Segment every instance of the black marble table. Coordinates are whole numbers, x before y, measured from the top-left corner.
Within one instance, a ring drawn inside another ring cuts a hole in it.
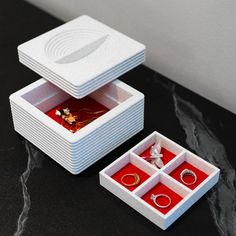
[[[236,124],[236,116],[146,67],[140,66],[123,76],[122,80],[145,94],[145,129],[141,132],[79,175],[73,176],[15,132],[12,123],[8,97],[12,93],[40,78],[40,76],[26,68],[18,62],[16,47],[21,43],[53,28],[61,24],[61,22],[27,3],[15,0],[1,2],[0,13],[0,25],[1,29],[0,48],[2,53],[0,59],[1,63],[0,109],[1,113],[0,152],[0,236],[18,235],[143,235],[236,235],[236,200],[235,180],[236,152],[235,144]],[[154,130],[158,131],[199,155],[217,166],[221,169],[221,176],[219,184],[176,221],[169,229],[163,231],[149,221],[99,185],[98,172],[149,134]]]

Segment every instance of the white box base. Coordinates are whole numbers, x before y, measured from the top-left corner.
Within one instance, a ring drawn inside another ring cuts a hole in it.
[[[110,111],[98,118],[75,133],[70,132],[45,114],[45,112],[66,100],[71,96],[44,79],[41,79],[18,91],[10,96],[10,101],[14,126],[15,130],[73,174],[78,174],[121,144],[143,129],[144,113],[144,95],[122,82],[118,80],[112,82],[92,93],[88,95],[110,109]]]

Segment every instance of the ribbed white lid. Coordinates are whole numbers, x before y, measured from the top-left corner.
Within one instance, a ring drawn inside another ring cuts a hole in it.
[[[18,46],[19,59],[22,63],[76,98],[82,98],[102,86],[108,83],[140,64],[145,60],[145,46],[138,42],[88,16],[81,16],[33,39]]]

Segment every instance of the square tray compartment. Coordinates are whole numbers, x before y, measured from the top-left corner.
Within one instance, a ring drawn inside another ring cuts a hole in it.
[[[44,113],[71,97],[67,93],[44,79],[41,79],[16,92],[10,96],[10,101],[14,126],[15,130],[64,167],[73,174],[78,174],[121,144],[143,129],[144,113],[144,95],[126,84],[118,80],[112,82],[102,87],[89,95],[92,98],[109,109],[106,113],[73,134]]]
[[[164,230],[166,229],[210,189],[218,182],[220,170],[216,167],[197,156],[159,133],[155,131],[130,150],[108,166],[104,170],[100,171],[100,184],[155,224]],[[134,165],[141,170],[151,176],[143,181],[133,189],[128,189],[120,183],[119,179],[114,180],[113,176],[130,163]],[[145,160],[140,156],[144,151],[149,149],[153,144],[161,139],[161,146],[176,155],[170,160],[160,169],[154,166]],[[201,176],[192,189],[183,184],[177,177],[184,167],[196,171],[196,174]],[[151,199],[151,194],[159,194],[164,193],[171,197],[171,204],[166,208],[160,208],[155,205]]]
[[[143,158],[148,157],[150,154],[150,150],[152,145],[158,142],[162,143],[161,144],[161,154],[163,154],[162,160],[163,160],[164,165],[165,165],[171,161],[182,152],[184,151],[184,148],[183,148],[175,143],[164,136],[158,133],[154,133],[149,136],[149,137],[145,139],[138,145],[132,149],[132,153],[133,152]]]

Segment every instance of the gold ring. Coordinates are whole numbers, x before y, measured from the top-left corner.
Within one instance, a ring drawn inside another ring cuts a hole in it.
[[[195,184],[197,180],[197,176],[195,172],[191,170],[187,169],[184,169],[180,174],[180,178],[182,182],[186,185],[191,185]],[[193,181],[191,182],[186,182],[184,179],[185,176],[191,176],[193,177]]]
[[[138,185],[140,182],[140,178],[138,174],[134,173],[129,173],[131,174],[126,174],[121,177],[121,183],[126,186],[130,186],[128,187]],[[124,180],[127,176],[128,178],[128,176],[132,176],[134,178],[134,182],[132,183],[125,183]]]
[[[170,197],[168,195],[164,194],[158,194],[156,195],[152,194],[150,198],[154,203],[157,207],[162,208],[166,208],[170,206],[171,202],[172,202]],[[165,205],[161,205],[157,203],[157,199],[160,198],[163,197],[167,199],[168,201],[169,202]]]

